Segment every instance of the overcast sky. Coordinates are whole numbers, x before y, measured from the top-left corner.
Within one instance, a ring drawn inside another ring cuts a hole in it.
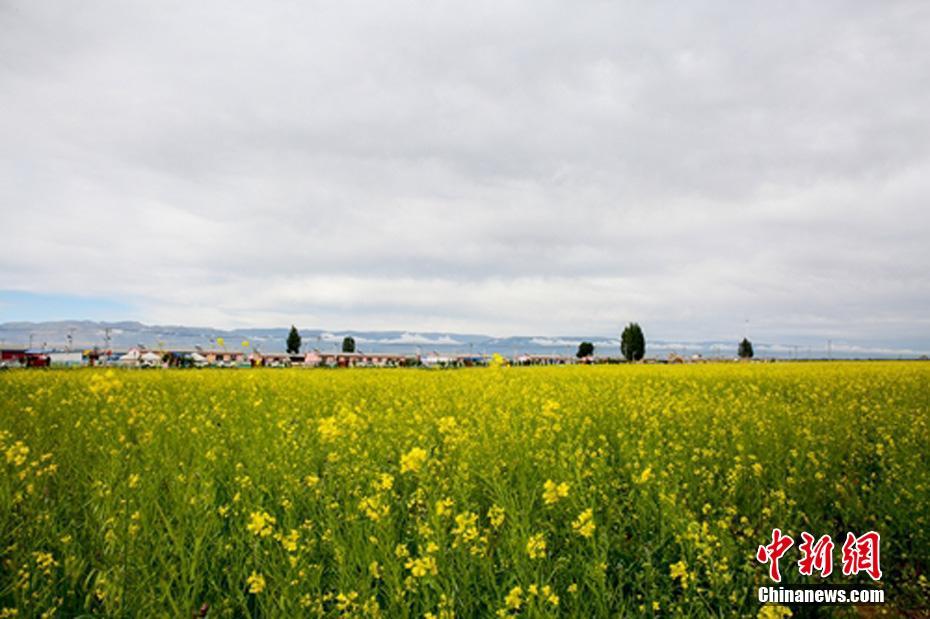
[[[0,0],[0,289],[35,302],[0,308],[0,319],[49,318],[42,295],[54,295],[60,319],[106,307],[99,317],[223,327],[296,325],[334,329],[395,329],[517,334],[616,334],[625,322],[636,319],[654,337],[693,339],[741,336],[745,330],[770,340],[800,336],[856,341],[927,342],[930,331],[930,121],[930,2],[706,2],[501,2],[177,2]]]

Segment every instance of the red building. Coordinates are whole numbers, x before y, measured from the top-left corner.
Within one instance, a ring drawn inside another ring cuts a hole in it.
[[[0,348],[0,363],[7,365],[12,365],[16,364],[25,365],[27,360],[26,349],[24,348],[10,347]]]

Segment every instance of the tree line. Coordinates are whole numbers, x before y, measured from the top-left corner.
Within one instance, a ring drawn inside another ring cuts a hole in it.
[[[641,361],[645,357],[646,345],[645,336],[639,324],[631,321],[622,331],[620,341],[621,354],[627,362]],[[302,343],[302,339],[296,326],[292,325],[286,341],[286,349],[289,354],[299,354]],[[745,336],[736,349],[740,359],[751,359],[754,355],[752,343]],[[582,341],[579,346],[575,356],[580,359],[593,357],[595,350],[594,342]],[[342,343],[342,353],[356,353],[356,343],[353,337],[345,336]]]
[[[624,329],[620,337],[621,353],[625,360],[629,362],[640,361],[645,357],[645,338],[641,327],[636,322],[631,322]],[[740,359],[751,359],[754,355],[752,343],[745,336],[737,347],[737,353]],[[594,343],[587,341],[583,341],[579,345],[576,355],[578,359],[593,357],[595,349]]]
[[[292,325],[286,341],[286,350],[288,354],[299,354],[302,344],[302,339],[296,326]],[[352,353],[356,352],[356,343],[354,338],[350,336],[343,337],[342,348],[342,353]]]

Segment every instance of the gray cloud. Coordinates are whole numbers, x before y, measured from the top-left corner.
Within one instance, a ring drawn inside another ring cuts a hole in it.
[[[67,5],[8,0],[0,6],[0,211],[7,238],[0,288],[120,298],[137,304],[139,320],[232,326],[303,323],[309,326],[513,333],[614,333],[625,320],[638,319],[666,338],[730,337],[750,318],[753,332],[771,339],[792,335],[926,342],[930,219],[922,205],[930,187],[929,50],[923,31],[930,9],[922,2],[714,3],[701,8],[673,3],[543,2],[483,3],[285,3],[85,2]]]

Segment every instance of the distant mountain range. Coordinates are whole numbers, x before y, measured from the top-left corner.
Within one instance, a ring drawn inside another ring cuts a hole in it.
[[[250,348],[268,352],[284,351],[289,328],[261,328],[228,330],[200,327],[146,325],[138,322],[55,321],[51,322],[9,322],[0,324],[0,346],[25,346],[37,349],[87,349],[95,346],[123,350],[140,345],[152,349],[166,348],[191,349],[197,348],[241,350],[243,342],[248,341]],[[478,334],[463,334],[447,332],[373,331],[330,331],[318,329],[301,329],[304,350],[317,349],[323,351],[337,349],[346,335],[354,337],[359,350],[364,352],[429,353],[500,353],[506,356],[525,354],[574,354],[582,340],[593,341],[598,356],[619,356],[619,339],[600,336],[518,336],[499,338]],[[921,356],[925,351],[871,347],[834,342],[828,351],[824,343],[801,345],[754,342],[755,354],[760,357],[801,358],[912,358]],[[736,353],[736,341],[700,341],[694,342],[647,340],[647,356],[664,357],[671,354],[733,357]]]

